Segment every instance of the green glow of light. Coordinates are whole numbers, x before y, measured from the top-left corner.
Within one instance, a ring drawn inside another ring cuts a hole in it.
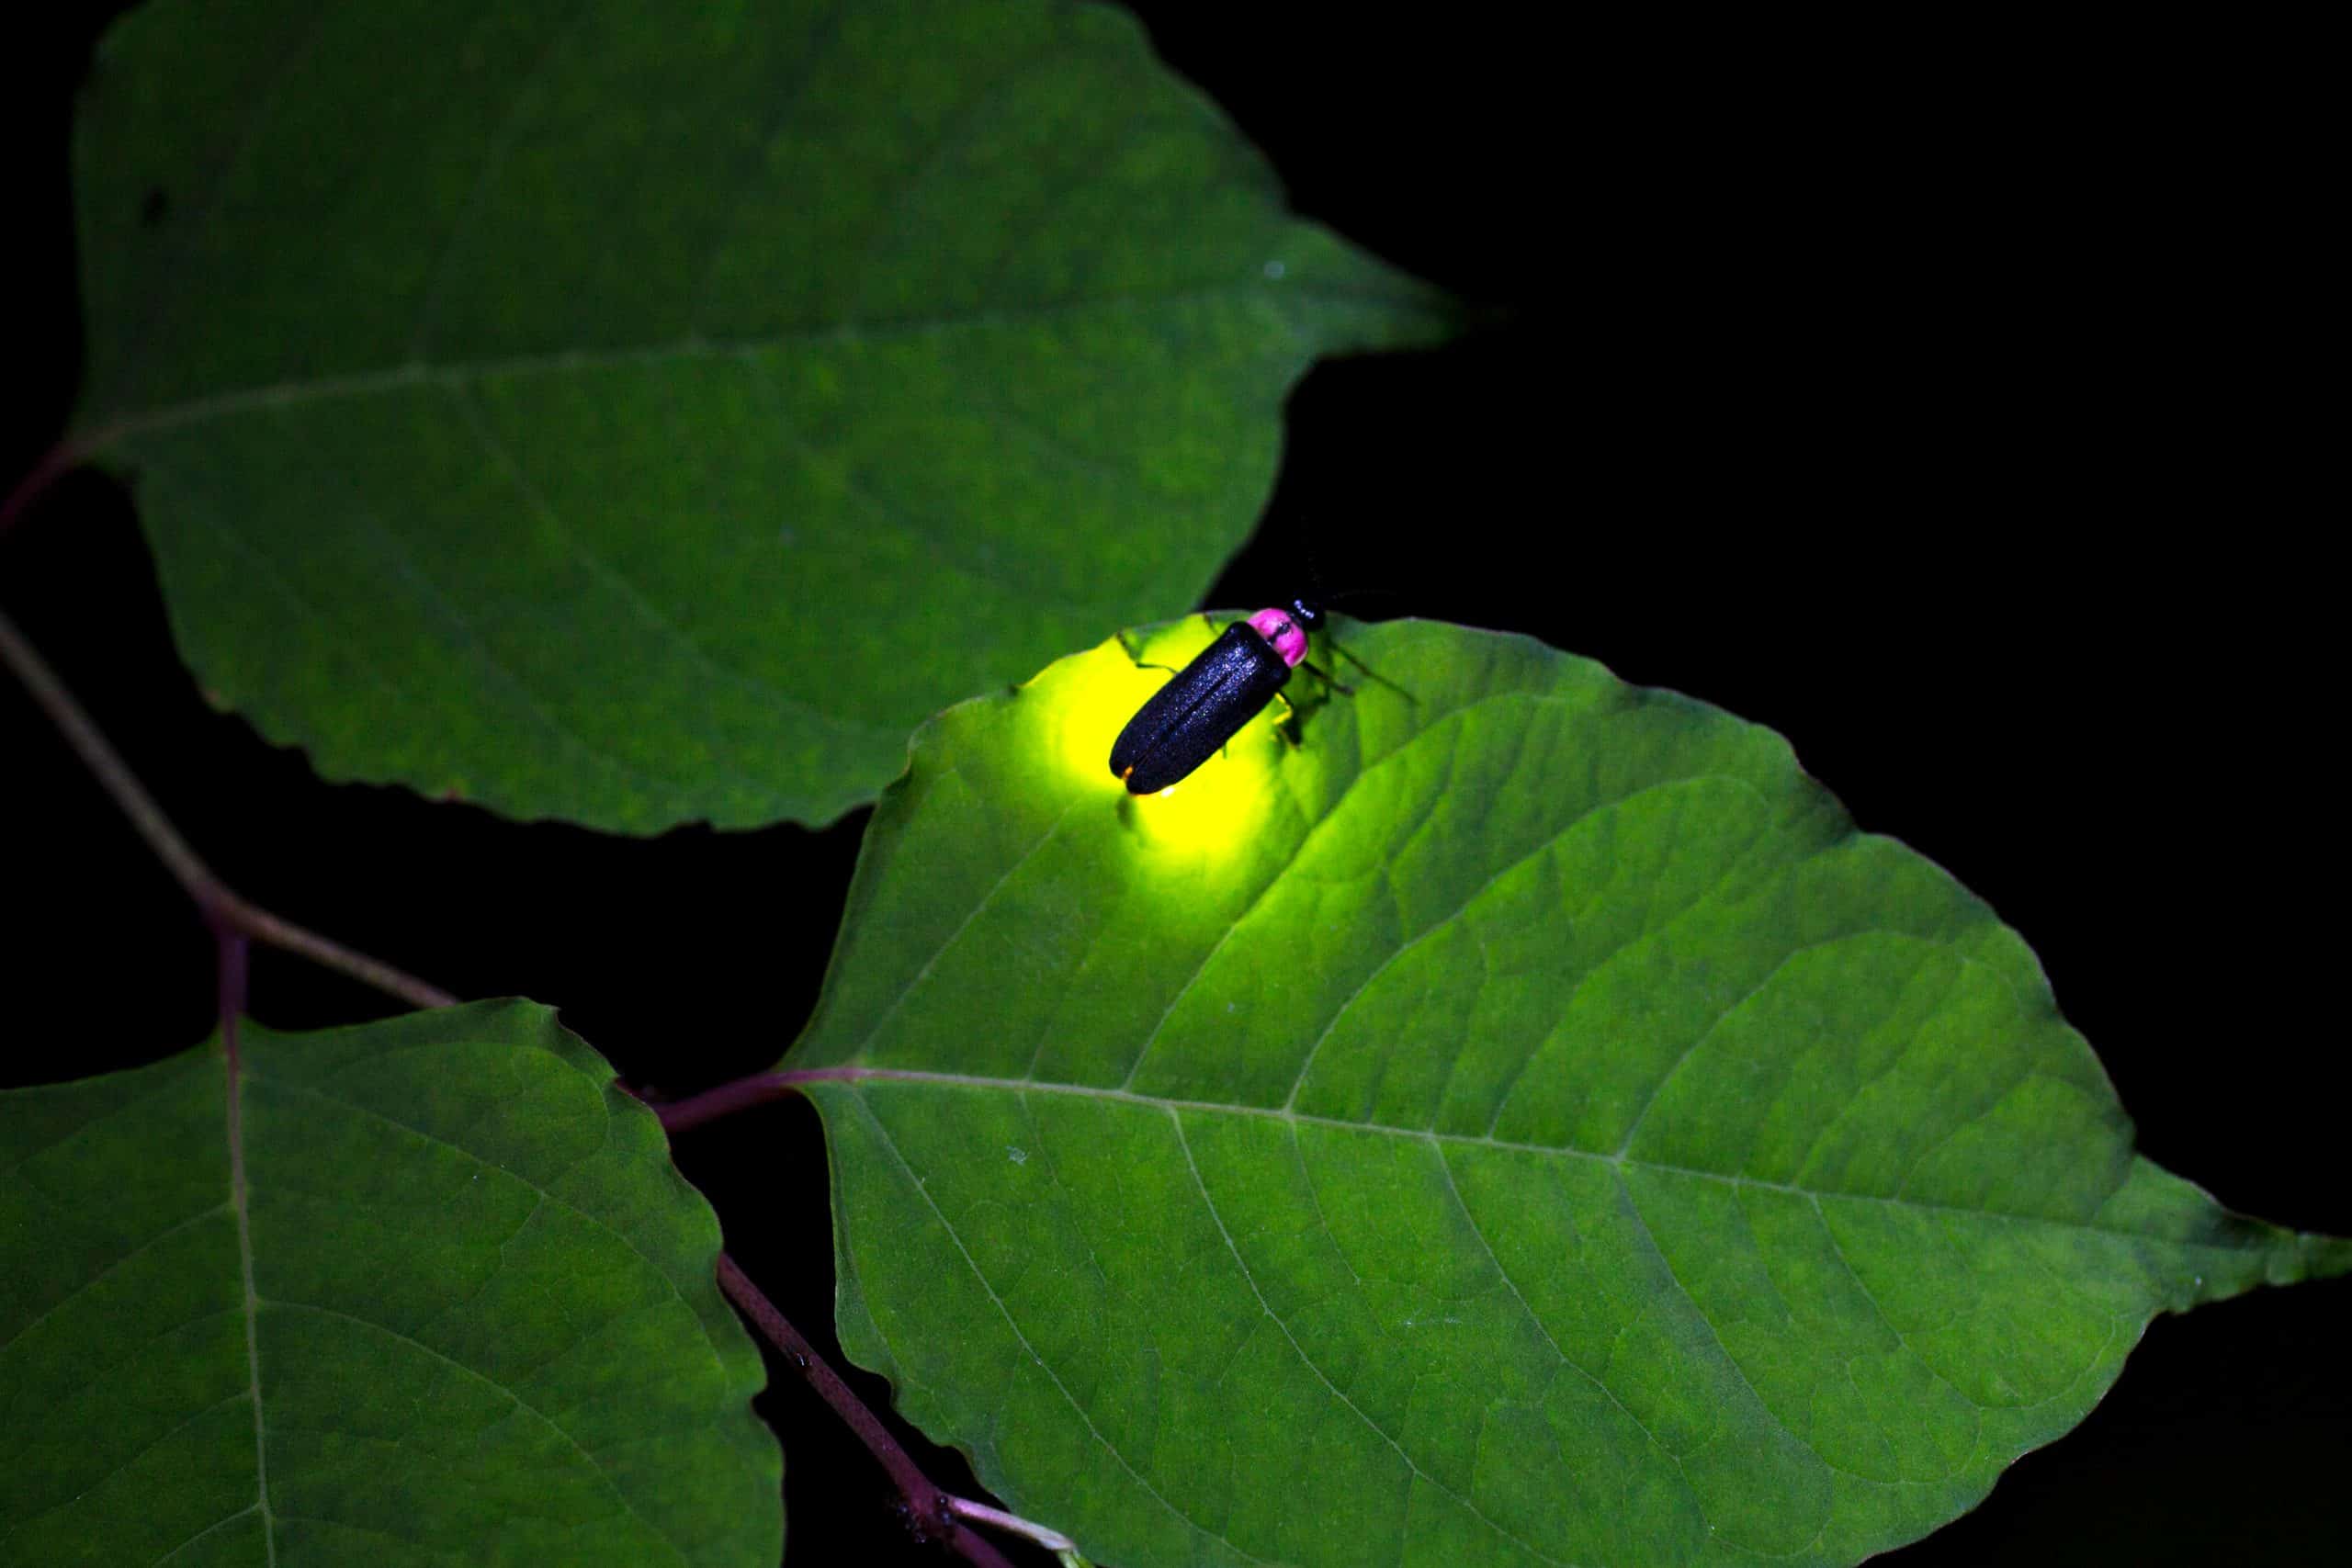
[[[1263,824],[1282,790],[1277,772],[1290,748],[1276,728],[1279,703],[1251,719],[1223,750],[1175,786],[1148,796],[1132,796],[1107,766],[1113,741],[1139,707],[1171,676],[1158,664],[1179,670],[1212,640],[1216,630],[1195,615],[1130,639],[1141,665],[1114,638],[1082,655],[1057,662],[1022,688],[1027,717],[1038,727],[1037,750],[1050,762],[1040,784],[1075,808],[1123,813],[1139,864],[1159,874],[1184,864],[1198,869],[1223,863]]]

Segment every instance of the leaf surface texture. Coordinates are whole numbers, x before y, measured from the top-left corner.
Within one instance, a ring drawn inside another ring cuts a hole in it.
[[[0,1470],[0,1563],[14,1564],[519,1564],[773,1568],[781,1549],[780,1461],[774,1438],[749,1408],[763,1380],[759,1358],[714,1284],[718,1224],[672,1167],[662,1130],[596,1055],[532,1004],[496,1002],[301,1036],[242,1026],[238,1104],[231,1114],[227,1060],[216,1043],[132,1072],[0,1094],[0,1403],[8,1415],[10,1462]]]
[[[842,1339],[928,1431],[969,1449],[986,1483],[1122,1566],[1846,1563],[1922,1535],[1979,1500],[2008,1461],[2073,1427],[2111,1382],[2152,1314],[2352,1264],[2346,1245],[2246,1221],[2133,1154],[2129,1120],[2022,941],[1938,867],[1892,840],[1860,833],[1774,733],[1530,641],[1434,624],[1337,622],[1354,694],[1318,700],[1300,678],[1302,746],[1286,745],[1269,713],[1167,797],[1128,798],[1102,764],[1113,735],[1164,675],[1110,644],[935,720],[872,823],[824,999],[786,1066],[813,1070],[835,1171]],[[1146,638],[1143,659],[1177,667],[1211,635],[1198,617]]]
[[[1210,102],[1157,63],[1136,22],[1106,6],[1023,3],[657,6],[632,0],[210,5],[157,0],[107,35],[85,101],[74,150],[91,361],[74,441],[132,479],[181,649],[209,694],[334,778],[373,781],[625,832],[829,819],[870,798],[903,767],[905,735],[928,714],[1202,589],[1250,527],[1272,486],[1284,396],[1316,355],[1432,339],[1451,320],[1440,297],[1289,214],[1272,172]]]

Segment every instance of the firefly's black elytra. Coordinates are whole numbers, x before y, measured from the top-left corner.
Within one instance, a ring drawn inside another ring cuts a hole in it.
[[[1305,599],[1294,599],[1287,607],[1268,608],[1227,626],[1221,635],[1147,701],[1120,733],[1110,753],[1110,769],[1134,795],[1154,794],[1182,781],[1213,755],[1274,697],[1306,654],[1308,633],[1321,622],[1321,611]]]

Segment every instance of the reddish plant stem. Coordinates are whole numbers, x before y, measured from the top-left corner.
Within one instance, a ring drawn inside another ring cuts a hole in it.
[[[418,1008],[454,1006],[458,998],[386,963],[344,946],[254,905],[227,886],[193,850],[55,674],[7,616],[0,614],[0,660],[14,671],[64,739],[217,931],[222,927],[309,959]]]
[[[249,945],[246,934],[225,920],[208,913],[207,921],[216,942],[217,1014],[232,1078],[236,1075],[239,1059],[237,1025],[245,1007],[248,987]]]
[[[784,1098],[803,1083],[824,1081],[856,1081],[893,1076],[889,1070],[857,1066],[838,1066],[773,1071],[747,1076],[681,1100],[654,1105],[664,1129],[673,1133],[695,1127],[736,1112]]]
[[[311,959],[423,1009],[456,1005],[459,998],[282,919],[236,895],[195,852],[53,671],[7,616],[0,613],[0,661],[11,669],[141,837],[194,901],[216,942],[217,1007],[230,1080],[228,1110],[232,1162],[241,1156],[239,1022],[247,997],[250,941],[261,941]],[[908,1524],[919,1537],[952,1549],[977,1568],[1013,1568],[997,1548],[962,1525],[959,1514],[995,1522],[1001,1511],[953,1497],[931,1483],[873,1413],[723,1252],[717,1266],[720,1286],[878,1459],[899,1489]],[[664,1125],[685,1125],[787,1093],[796,1081],[856,1073],[857,1069],[820,1070],[749,1078],[678,1104],[684,1108],[709,1101],[710,1110]],[[0,528],[20,512],[42,474],[39,468],[0,507]],[[1049,1531],[1014,1520],[1011,1525],[1042,1540]],[[234,1183],[242,1198],[242,1167]]]
[[[653,1108],[664,1129],[673,1134],[690,1129],[741,1111],[779,1100],[792,1093],[795,1078],[780,1073],[763,1073],[739,1078],[681,1100],[656,1104]]]
[[[900,1494],[900,1506],[918,1540],[933,1540],[956,1552],[978,1568],[1013,1568],[993,1545],[963,1527],[957,1516],[956,1500],[934,1485],[881,1422],[726,1253],[720,1253],[717,1275],[723,1292],[873,1453]]]
[[[62,441],[48,449],[0,502],[0,537],[4,536],[30,508],[32,504],[55,480],[78,464],[83,455],[81,449]]]

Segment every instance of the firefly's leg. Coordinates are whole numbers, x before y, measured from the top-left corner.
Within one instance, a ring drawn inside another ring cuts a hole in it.
[[[1278,692],[1272,695],[1272,702],[1280,705],[1283,714],[1273,723],[1274,733],[1294,748],[1301,743],[1294,730],[1296,716],[1295,709],[1285,695]],[[1231,737],[1219,747],[1219,756],[1230,756]]]
[[[1287,744],[1295,749],[1302,744],[1301,739],[1296,732],[1299,716],[1296,708],[1286,695],[1279,692],[1273,694],[1273,701],[1281,705],[1283,715],[1274,722],[1274,730]]]
[[[1173,674],[1179,672],[1172,667],[1142,659],[1138,651],[1128,644],[1126,634],[1124,630],[1116,634],[1116,638],[1122,649],[1137,668],[1159,670]]]
[[[1303,661],[1300,666],[1321,680],[1328,687],[1343,694],[1353,695],[1355,688],[1339,681],[1328,671],[1308,661]]]
[[[1387,688],[1408,701],[1416,700],[1409,691],[1380,673],[1357,656],[1336,641],[1329,641],[1327,645],[1334,655],[1354,665],[1364,676],[1374,683]],[[1343,692],[1349,688],[1340,687]]]

